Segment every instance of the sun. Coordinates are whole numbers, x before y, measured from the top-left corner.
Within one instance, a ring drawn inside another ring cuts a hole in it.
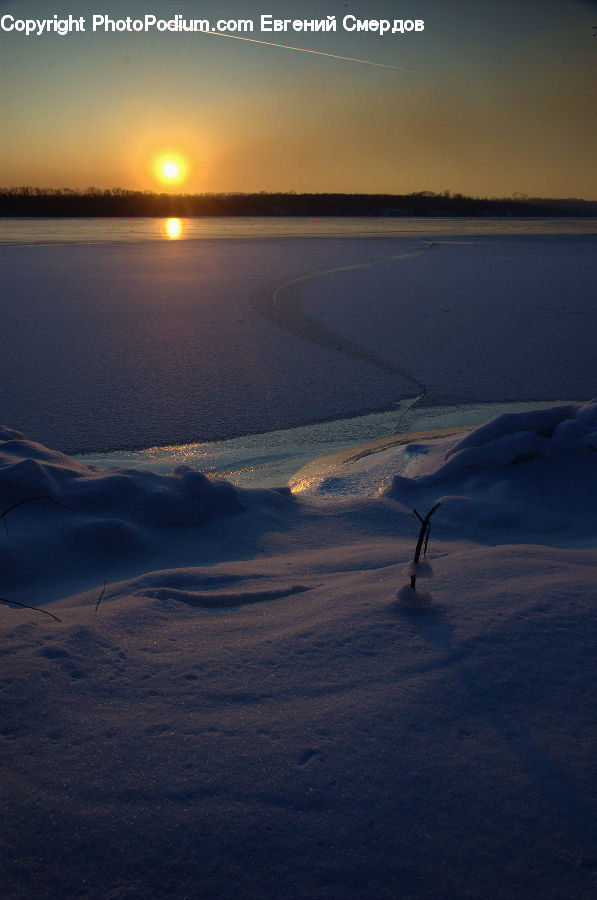
[[[165,153],[154,159],[154,171],[157,178],[162,184],[179,185],[185,181],[188,167],[186,160],[180,155],[172,153]]]
[[[162,173],[164,177],[170,180],[175,180],[178,176],[180,171],[179,167],[177,163],[169,160],[163,163],[162,168]]]

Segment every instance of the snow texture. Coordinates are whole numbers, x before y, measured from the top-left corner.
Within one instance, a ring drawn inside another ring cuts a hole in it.
[[[0,596],[43,608],[58,616],[60,623],[34,610],[1,605],[1,882],[7,898],[105,897],[365,898],[591,898],[595,896],[597,823],[595,800],[595,575],[597,562],[595,429],[597,401],[498,419],[467,434],[417,440],[411,447],[412,473],[397,475],[378,496],[315,504],[285,490],[243,490],[185,467],[170,475],[120,468],[112,471],[85,465],[7,428],[0,435],[0,512],[31,497],[51,496],[16,506],[2,518],[9,533],[0,533]],[[435,575],[432,601],[418,592],[414,608],[402,589],[420,526],[412,510],[427,510],[440,499],[427,550]],[[338,467],[337,480],[371,460],[403,470],[404,444]]]

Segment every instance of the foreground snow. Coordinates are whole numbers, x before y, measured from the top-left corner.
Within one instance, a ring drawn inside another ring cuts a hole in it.
[[[85,466],[6,429],[0,434],[0,512],[28,497],[51,496],[16,507],[2,519],[9,532],[0,536],[1,596],[50,611],[60,623],[41,612],[2,605],[2,882],[9,897],[593,897],[596,874],[594,677],[597,459],[597,401],[499,418],[468,433],[360,450],[335,473],[337,483],[381,462],[399,472],[379,497],[336,501],[329,473],[307,500],[287,490],[242,490],[183,468],[173,475]],[[407,583],[418,527],[412,509],[425,513],[437,501],[428,553],[435,579],[419,582],[433,597],[427,610],[403,607],[396,594]]]

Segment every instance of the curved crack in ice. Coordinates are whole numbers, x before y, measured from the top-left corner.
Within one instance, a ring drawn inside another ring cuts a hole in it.
[[[304,310],[297,288],[312,280],[337,273],[351,271],[416,257],[432,248],[434,242],[426,242],[420,249],[391,255],[359,263],[333,267],[309,273],[289,279],[276,287],[272,294],[260,306],[260,311],[279,328],[309,343],[328,349],[388,371],[416,386],[420,393],[400,416],[399,421],[406,413],[427,396],[428,392],[426,385],[412,373],[380,356],[372,350],[343,336]]]

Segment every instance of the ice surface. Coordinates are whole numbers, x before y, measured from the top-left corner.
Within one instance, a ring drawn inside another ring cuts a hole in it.
[[[431,399],[458,401],[548,400],[589,397],[594,393],[595,280],[597,273],[596,236],[538,237],[522,236],[427,240],[389,237],[254,240],[238,239],[159,243],[0,247],[3,276],[3,352],[0,358],[0,419],[53,447],[67,451],[97,451],[199,441],[265,431],[390,407],[398,399],[415,395],[424,383]]]
[[[200,469],[203,473],[222,477],[241,487],[274,487],[290,482],[294,490],[301,481],[301,490],[322,493],[320,479],[347,459],[368,456],[376,449],[374,442],[379,441],[380,446],[388,443],[388,435],[408,435],[420,431],[454,430],[478,424],[507,411],[520,412],[535,408],[533,403],[452,404],[435,407],[427,403],[413,403],[417,398],[409,398],[387,411],[210,442],[158,446],[132,451],[117,451],[81,454],[73,457],[84,463],[104,467],[142,468],[170,475],[180,464]],[[343,492],[361,496],[377,493],[383,480],[383,472],[375,468],[374,460],[368,459],[355,478],[354,466],[350,480],[345,467],[339,485]],[[389,479],[397,470],[397,457],[393,454],[391,465],[387,468]]]
[[[396,375],[298,338],[281,330],[256,309],[262,293],[271,300],[270,287],[298,275],[394,251],[396,241],[389,239],[338,240],[281,239],[277,241],[240,240],[137,244],[0,247],[3,276],[3,319],[4,351],[0,359],[0,419],[61,450],[107,450],[222,438],[387,407],[405,393],[412,393]]]
[[[544,238],[478,239],[430,242],[422,252],[376,265],[336,271],[288,289],[305,311],[347,339],[355,339],[424,383],[431,397],[477,400],[549,399],[590,396],[595,373],[592,346],[597,320],[594,287],[597,259],[594,237],[570,240]]]
[[[0,511],[43,492],[63,505],[40,500],[15,507],[3,517],[9,533],[0,533],[1,597],[50,609],[62,622],[23,608],[0,606],[1,655],[2,886],[9,897],[484,897],[593,898],[595,887],[595,574],[597,562],[595,428],[597,402],[501,419],[468,434],[416,439],[412,476],[397,475],[388,493],[315,505],[283,490],[244,490],[187,468],[168,475],[122,467],[110,471],[74,460],[8,429],[0,435]],[[414,605],[401,602],[419,528],[413,507],[423,514],[441,497],[443,504],[433,517],[427,559],[434,568],[433,597]],[[404,443],[354,460],[361,470],[381,457],[401,467]],[[520,434],[528,451],[505,464],[501,452]],[[461,454],[475,452],[474,466],[460,466]],[[333,477],[351,477],[349,463]],[[543,453],[545,440],[558,452]]]

